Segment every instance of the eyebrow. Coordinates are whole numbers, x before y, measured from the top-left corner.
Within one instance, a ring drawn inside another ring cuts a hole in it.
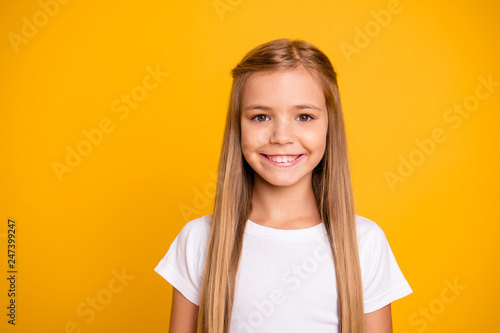
[[[267,111],[272,110],[272,108],[268,106],[257,104],[251,104],[243,108],[242,112],[249,110],[262,110]],[[295,105],[294,104],[293,109],[297,109],[301,110],[306,109],[313,109],[318,111],[322,111],[323,110],[319,107],[315,105],[311,104],[298,104],[300,105]]]

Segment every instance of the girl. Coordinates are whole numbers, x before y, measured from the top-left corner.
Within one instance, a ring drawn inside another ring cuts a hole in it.
[[[173,295],[170,325],[170,333],[187,332],[219,333],[236,332],[339,332],[343,333],[392,332],[390,303],[412,292],[397,264],[383,232],[376,223],[355,214],[343,117],[335,72],[327,56],[311,44],[300,40],[279,39],[261,45],[250,51],[232,71],[233,82],[219,166],[216,195],[213,213],[187,222],[155,270],[173,285]]]

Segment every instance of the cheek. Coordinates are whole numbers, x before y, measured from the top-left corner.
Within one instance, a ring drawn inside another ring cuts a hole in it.
[[[318,147],[317,145],[318,153],[318,158],[322,159],[324,155],[326,150],[326,136],[322,141],[318,142]]]
[[[241,148],[243,153],[245,153],[251,146],[251,141],[249,140],[250,136],[247,130],[242,126],[241,131]]]
[[[316,131],[312,131],[308,132],[304,137],[303,135],[304,142],[309,146],[311,150],[318,153],[319,154],[323,155],[324,152],[326,148],[326,131],[321,131],[323,130],[319,129]]]
[[[242,127],[241,132],[241,149],[243,156],[247,162],[250,157],[251,157],[251,153],[255,150],[255,141],[252,137],[251,131]]]
[[[265,144],[268,140],[269,135],[265,129],[252,128],[252,126],[246,126],[242,123],[241,132],[241,146],[243,152],[247,151],[248,152],[257,149]]]

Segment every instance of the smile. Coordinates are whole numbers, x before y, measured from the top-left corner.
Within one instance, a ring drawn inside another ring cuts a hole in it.
[[[274,165],[281,166],[290,166],[294,165],[300,161],[304,155],[305,154],[293,155],[270,155],[260,154],[264,157],[270,162]]]

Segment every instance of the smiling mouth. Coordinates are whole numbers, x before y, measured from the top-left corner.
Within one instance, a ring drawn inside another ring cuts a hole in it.
[[[304,154],[294,155],[268,155],[262,154],[272,161],[274,162],[281,163],[285,163],[292,162]]]

